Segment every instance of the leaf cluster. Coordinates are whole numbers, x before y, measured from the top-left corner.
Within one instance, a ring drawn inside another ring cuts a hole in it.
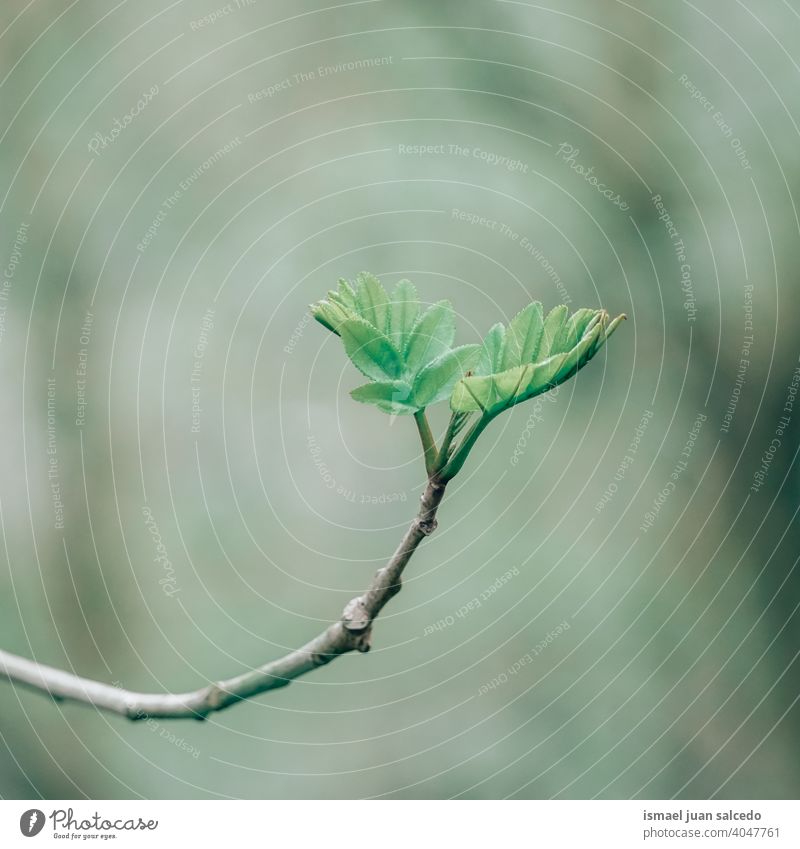
[[[344,279],[338,280],[338,289],[329,292],[327,299],[311,306],[316,319],[342,338],[346,353],[353,364],[371,381],[350,393],[355,400],[375,405],[384,412],[392,414],[411,414],[449,398],[455,383],[477,365],[482,347],[476,344],[454,347],[455,323],[452,306],[448,300],[443,300],[422,309],[415,287],[409,280],[401,280],[389,295],[374,275],[363,273],[357,276],[354,287]]]
[[[353,398],[393,415],[412,414],[417,418],[429,473],[448,479],[459,470],[478,435],[495,416],[568,380],[597,354],[625,316],[611,319],[605,310],[584,308],[570,314],[565,305],[555,307],[545,316],[541,302],[530,303],[513,318],[507,328],[500,322],[490,329],[482,344],[468,344],[454,347],[455,323],[452,305],[446,299],[423,308],[412,282],[402,279],[389,295],[375,275],[360,273],[353,284],[341,278],[336,289],[310,308],[315,319],[341,338],[347,355],[369,382],[351,392]],[[425,418],[425,407],[448,400],[453,414],[441,448],[437,450]],[[476,413],[477,417],[458,446],[454,440]]]

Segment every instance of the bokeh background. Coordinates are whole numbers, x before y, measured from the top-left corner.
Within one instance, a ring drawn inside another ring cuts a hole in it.
[[[390,553],[415,510],[424,476],[413,422],[352,402],[346,393],[361,382],[335,339],[309,318],[306,308],[338,279],[371,269],[388,285],[409,276],[427,302],[450,297],[459,316],[459,342],[473,341],[533,299],[626,312],[629,318],[600,357],[552,397],[518,407],[488,430],[440,511],[440,529],[414,557],[403,591],[380,617],[371,654],[347,656],[283,689],[197,722],[135,723],[0,682],[0,794],[4,797],[716,797],[796,797],[800,789],[798,621],[798,353],[800,7],[795,0],[491,2],[392,0],[351,2],[7,0],[0,11],[0,417],[0,645],[10,651],[132,689],[181,691],[246,670],[303,643],[335,617]]]

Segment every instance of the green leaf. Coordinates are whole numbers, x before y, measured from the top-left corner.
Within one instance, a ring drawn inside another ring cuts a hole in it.
[[[420,370],[415,379],[412,387],[414,403],[419,407],[423,408],[443,400],[449,397],[456,382],[476,366],[481,352],[481,345],[472,344],[459,347],[445,353]]]
[[[339,335],[339,328],[342,322],[353,316],[352,313],[345,310],[339,303],[323,300],[315,304],[311,305],[311,312],[315,319],[328,329]]]
[[[388,335],[399,351],[404,351],[409,336],[419,315],[420,306],[416,290],[413,284],[407,280],[401,280],[394,289],[391,298],[389,313]]]
[[[378,407],[382,411],[393,415],[410,414],[416,412],[418,408],[411,403],[412,389],[408,384],[402,381],[383,381],[381,382],[372,382],[354,389],[351,393],[352,397],[359,402],[371,404]]]
[[[379,281],[374,275],[364,272],[358,275],[356,279],[357,285],[355,293],[355,302],[359,313],[363,319],[370,323],[383,334],[386,330],[389,311],[389,302],[388,295]]]
[[[520,395],[520,400],[526,400],[547,391],[557,385],[557,376],[570,356],[570,352],[562,352],[546,359],[534,365],[528,384]]]
[[[451,347],[455,334],[455,323],[451,304],[445,300],[432,305],[418,318],[409,337],[404,351],[408,375],[415,375],[419,370],[445,352]]]
[[[486,376],[465,377],[455,385],[451,398],[451,409],[458,413],[474,412],[478,411],[490,415],[494,415],[506,407],[511,406],[525,389],[535,368],[533,364],[527,364]]]
[[[360,318],[350,318],[339,324],[339,332],[342,338],[346,352],[354,364],[366,376],[377,381],[400,378],[403,370],[403,364],[401,355],[386,336],[369,323]]]
[[[507,369],[515,366],[528,364],[535,361],[543,334],[544,323],[542,306],[540,302],[533,302],[526,307],[513,318],[506,333],[506,344],[503,359],[503,368]]]
[[[526,364],[484,377],[466,377],[457,384],[451,397],[451,407],[454,412],[480,411],[491,416],[553,388],[559,382],[557,378],[571,352],[563,352],[536,364]]]
[[[590,308],[581,308],[570,316],[567,322],[566,335],[570,348],[578,342],[586,332],[591,321],[600,317],[598,311]]]
[[[502,370],[502,366],[505,343],[506,331],[503,323],[497,323],[490,329],[485,338],[483,343],[481,356],[476,370],[478,375],[488,375]]]
[[[595,353],[598,340],[603,334],[603,326],[599,320],[567,355],[556,377],[558,383],[562,382],[575,374]]]
[[[609,323],[609,315],[603,310],[579,310],[568,320],[566,306],[553,309],[544,321],[536,362],[521,364],[486,375],[464,377],[455,384],[450,403],[454,413],[482,412],[486,417],[493,417],[503,410],[549,390],[571,377],[592,358],[624,318],[620,316]],[[511,328],[506,334],[506,346],[516,346],[510,355],[506,349],[503,359],[516,358],[516,351],[524,352],[527,346],[534,347],[533,334],[522,333],[526,326],[526,308],[514,320],[513,342]],[[483,366],[488,361],[487,346],[484,342]],[[494,327],[490,334],[496,334]]]
[[[601,333],[590,355],[593,356],[603,347],[607,340],[614,332],[621,322],[627,318],[627,315],[622,314],[611,321],[604,333]]]
[[[354,312],[357,308],[356,304],[355,291],[347,280],[343,278],[339,278],[337,282],[338,284],[338,297],[344,306]]]
[[[536,360],[542,360],[559,351],[561,346],[568,312],[567,305],[561,305],[552,309],[544,321],[541,343],[536,355]]]
[[[342,338],[346,352],[358,369],[375,383],[354,390],[353,398],[394,414],[416,412],[449,396],[454,416],[447,430],[453,437],[472,412],[482,414],[469,433],[472,442],[490,419],[509,407],[548,390],[573,376],[598,352],[626,316],[610,319],[607,311],[583,308],[570,315],[565,305],[552,309],[545,318],[540,302],[531,303],[513,317],[507,330],[500,322],[492,327],[481,345],[469,345],[451,350],[455,334],[454,314],[449,301],[437,302],[421,313],[415,288],[408,280],[399,281],[390,298],[376,277],[364,272],[357,277],[355,286],[340,278],[336,289],[310,308],[315,318]]]

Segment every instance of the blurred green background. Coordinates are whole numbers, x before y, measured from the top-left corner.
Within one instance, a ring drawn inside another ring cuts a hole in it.
[[[440,530],[417,552],[402,592],[380,617],[371,654],[347,656],[283,689],[198,722],[134,723],[0,682],[0,794],[4,797],[796,797],[798,793],[798,407],[786,409],[797,370],[800,9],[796,1],[676,3],[570,0],[558,3],[369,0],[335,5],[237,0],[10,2],[0,12],[1,427],[0,646],[19,654],[132,689],[181,691],[246,670],[303,643],[335,617],[391,552],[415,509],[424,476],[413,422],[352,402],[346,393],[361,382],[333,337],[309,319],[306,308],[340,277],[371,269],[388,285],[409,276],[427,301],[450,297],[460,317],[459,342],[473,341],[533,299],[629,314],[606,352],[552,398],[520,406],[489,429],[440,510]]]

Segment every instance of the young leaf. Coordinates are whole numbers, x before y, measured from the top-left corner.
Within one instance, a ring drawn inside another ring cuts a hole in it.
[[[330,290],[327,295],[327,302],[337,306],[349,315],[357,315],[357,311],[344,300],[336,290]]]
[[[350,318],[339,324],[339,332],[342,338],[346,352],[354,364],[365,376],[378,381],[395,379],[400,377],[403,370],[403,364],[401,355],[386,336],[369,323],[360,318]]]
[[[542,306],[540,302],[533,302],[526,307],[513,318],[506,333],[506,343],[503,358],[503,368],[507,369],[516,366],[531,363],[536,359],[543,332],[544,324]]]
[[[603,332],[602,322],[597,322],[583,337],[579,342],[567,355],[556,376],[556,380],[559,384],[572,376],[585,365],[595,352],[597,342]]]
[[[488,389],[482,389],[476,394],[467,384],[465,380],[461,380],[456,383],[450,398],[450,406],[452,411],[457,414],[466,414],[472,412],[484,412],[485,408],[484,404],[488,399]],[[471,382],[473,387],[479,380],[485,382],[481,385],[487,386],[486,382],[491,380],[490,375],[485,377],[473,378]]]
[[[311,305],[311,312],[315,319],[328,329],[338,335],[341,323],[354,315],[344,309],[340,303],[332,301],[324,301]]]
[[[473,344],[459,347],[445,353],[420,370],[413,383],[413,401],[418,407],[423,408],[443,400],[449,397],[455,383],[477,364],[481,351],[481,345]]]
[[[451,431],[452,437],[456,436],[463,430],[470,418],[470,413],[454,413],[451,424]],[[451,449],[455,446],[450,445]]]
[[[409,337],[404,351],[407,371],[410,375],[414,375],[423,367],[445,352],[451,347],[455,334],[455,326],[451,303],[445,300],[432,305],[417,320]]]
[[[527,386],[534,369],[531,363],[486,376],[465,377],[455,385],[451,398],[451,408],[454,412],[462,413],[479,411],[491,416],[505,408],[512,405]]]
[[[455,413],[480,412],[491,418],[511,406],[549,390],[572,376],[592,358],[625,316],[620,316],[609,323],[608,313],[603,310],[578,310],[568,321],[566,307],[560,307],[553,310],[544,321],[541,341],[535,363],[523,364],[489,374],[467,377],[457,381],[451,396],[451,408]],[[525,309],[514,320],[516,324],[512,340],[511,328],[506,335],[506,345],[518,345],[523,336],[519,330],[524,326]],[[488,360],[485,343],[481,366]]]
[[[386,292],[380,282],[374,275],[365,272],[359,274],[356,279],[357,283],[355,294],[355,300],[358,311],[362,318],[371,324],[382,333],[386,332],[389,309],[389,300]]]
[[[480,359],[476,371],[480,375],[488,375],[502,370],[502,366],[505,344],[506,330],[502,323],[496,323],[489,331],[484,340]]]
[[[590,357],[595,355],[604,345],[609,337],[611,336],[622,321],[627,319],[627,315],[622,314],[611,321],[604,333],[601,333],[594,346],[591,352]]]
[[[554,387],[557,383],[557,376],[572,352],[563,352],[554,355],[534,365],[528,384],[520,395],[519,400],[526,400],[542,393]]]
[[[407,280],[401,280],[393,290],[390,303],[388,333],[392,342],[399,351],[403,351],[409,336],[417,319],[420,307],[416,290],[412,283]]]
[[[351,311],[356,311],[356,304],[355,291],[347,280],[343,278],[339,278],[338,282],[338,298],[345,307]]]
[[[568,309],[566,305],[561,305],[552,309],[547,316],[544,321],[541,343],[536,355],[536,360],[542,360],[558,352],[563,336],[563,331],[568,313]]]
[[[592,319],[600,319],[598,311],[588,308],[581,308],[571,315],[567,321],[566,330],[567,346],[571,347],[577,344],[587,331]]]
[[[372,382],[352,390],[351,395],[355,400],[377,406],[382,411],[393,415],[410,414],[416,412],[418,408],[411,403],[412,390],[408,384],[402,381],[383,381],[381,382]]]

